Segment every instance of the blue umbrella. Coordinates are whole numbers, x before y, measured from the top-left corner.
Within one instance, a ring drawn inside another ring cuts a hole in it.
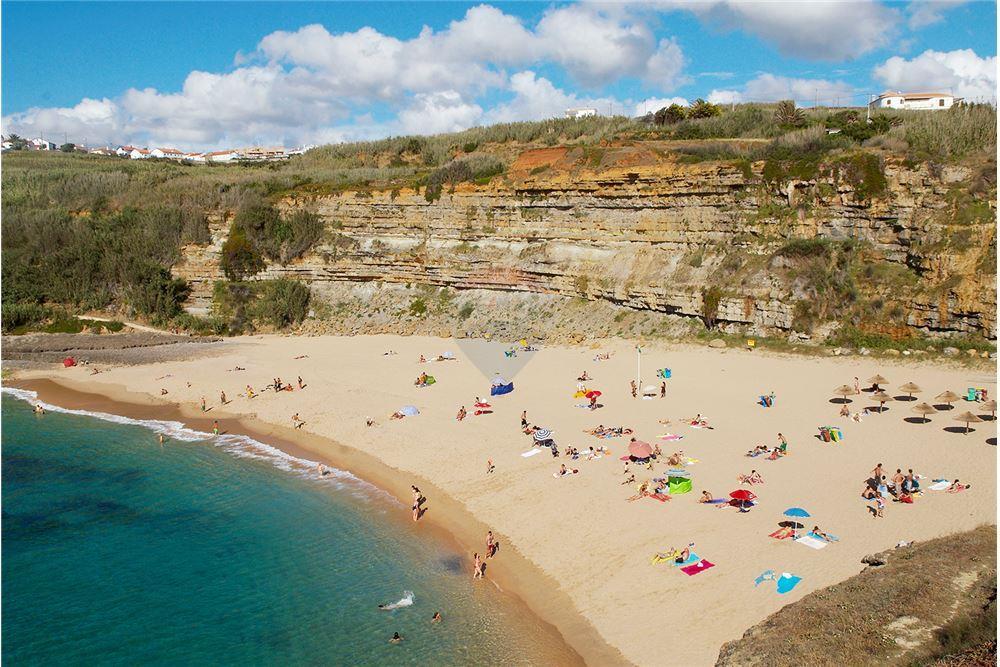
[[[793,507],[786,510],[784,513],[785,516],[796,517],[808,517],[812,516],[805,510],[797,507]]]
[[[419,410],[414,406],[408,405],[402,407],[399,412],[404,415],[410,416],[414,416],[419,414]]]

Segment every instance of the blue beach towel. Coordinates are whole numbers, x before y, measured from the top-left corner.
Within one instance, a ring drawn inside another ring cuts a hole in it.
[[[777,579],[777,592],[780,594],[784,594],[789,592],[796,587],[802,578],[788,573],[784,573]]]
[[[827,533],[827,536],[831,542],[838,542],[840,537],[831,534]],[[823,540],[823,538],[815,534],[814,532],[810,531],[807,535],[814,538],[819,540]]]
[[[771,581],[775,579],[775,575],[774,571],[769,569],[764,572],[760,575],[754,580],[755,588],[765,581]]]

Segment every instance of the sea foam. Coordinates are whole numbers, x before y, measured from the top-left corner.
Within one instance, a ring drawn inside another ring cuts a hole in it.
[[[398,505],[398,501],[387,492],[357,477],[348,471],[326,466],[326,475],[321,475],[318,470],[319,462],[291,455],[277,448],[245,435],[231,434],[216,435],[188,428],[178,421],[136,419],[104,412],[70,409],[40,401],[34,391],[8,387],[0,387],[0,392],[35,405],[41,405],[46,411],[85,416],[123,425],[139,426],[164,435],[168,439],[186,442],[203,442],[218,447],[236,457],[263,461],[277,468],[300,477],[331,485],[340,490],[345,491],[362,500],[388,500]]]

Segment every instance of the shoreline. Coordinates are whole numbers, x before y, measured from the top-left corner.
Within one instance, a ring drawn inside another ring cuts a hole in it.
[[[258,418],[228,413],[215,408],[209,418],[196,404],[159,400],[149,396],[106,385],[82,388],[76,382],[50,377],[43,378],[12,378],[4,382],[4,386],[37,392],[39,400],[68,409],[102,412],[135,419],[182,422],[188,428],[211,434],[213,420],[225,421],[226,433],[247,436],[278,449],[289,455],[322,463],[343,470],[387,493],[401,505],[401,520],[409,520],[409,484],[418,485],[428,499],[428,512],[419,524],[427,527],[433,537],[457,549],[464,556],[480,549],[487,530],[493,530],[502,545],[502,558],[488,561],[487,578],[500,593],[535,616],[578,659],[573,665],[631,665],[620,651],[605,641],[598,632],[576,609],[572,601],[553,579],[524,557],[505,533],[484,524],[459,502],[422,476],[403,472],[358,449],[346,446],[330,438],[269,423]]]

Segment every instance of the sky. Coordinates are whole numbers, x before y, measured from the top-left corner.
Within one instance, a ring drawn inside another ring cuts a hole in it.
[[[385,2],[44,2],[5,0],[0,7],[0,104],[2,133],[97,145],[129,144],[203,150],[262,144],[294,146],[459,130],[478,125],[562,116],[567,107],[594,107],[602,114],[640,115],[674,102],[684,104],[700,98],[723,104],[793,99],[800,105],[859,105],[882,90],[940,90],[970,99],[996,103],[997,4],[959,0],[763,2],[754,0],[541,3]]]

